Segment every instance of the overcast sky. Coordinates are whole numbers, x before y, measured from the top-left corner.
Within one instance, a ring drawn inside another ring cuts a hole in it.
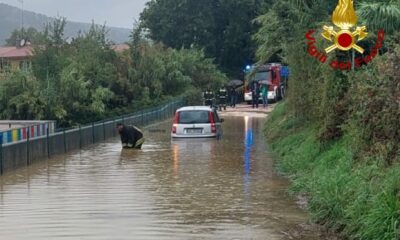
[[[23,0],[24,9],[38,13],[44,14],[50,17],[54,17],[61,16],[65,17],[70,21],[88,22],[89,23],[93,20],[99,24],[103,24],[105,21],[107,26],[123,27],[128,28],[132,28],[134,20],[139,18],[139,15],[148,0]],[[0,2],[21,8],[22,7],[21,0],[0,0]]]

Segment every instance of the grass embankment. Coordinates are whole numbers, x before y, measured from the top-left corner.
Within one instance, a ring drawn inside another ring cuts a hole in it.
[[[382,166],[372,159],[354,160],[350,143],[351,139],[346,139],[346,136],[338,140],[323,144],[318,141],[315,126],[289,115],[285,109],[285,104],[279,104],[269,117],[265,127],[265,134],[273,151],[279,155],[277,167],[293,181],[290,191],[295,194],[305,195],[308,200],[308,208],[315,221],[334,229],[350,239],[386,239],[391,240],[400,239],[400,165],[388,167]]]

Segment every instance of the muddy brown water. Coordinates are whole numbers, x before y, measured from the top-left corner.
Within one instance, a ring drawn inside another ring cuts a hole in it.
[[[170,121],[151,126],[145,131],[146,141],[142,151],[121,151],[119,140],[115,138],[89,148],[34,165],[26,169],[18,170],[0,177],[0,240],[27,239],[33,240],[52,239],[198,239],[321,239],[316,231],[307,229],[309,216],[299,208],[294,199],[287,194],[288,182],[274,172],[272,157],[267,152],[262,130],[264,119],[244,117],[226,117],[224,125],[224,136],[222,140],[190,140],[171,141],[169,133]]]

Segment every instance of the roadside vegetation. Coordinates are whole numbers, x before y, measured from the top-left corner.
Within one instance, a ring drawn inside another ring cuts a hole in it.
[[[243,77],[243,67],[253,61],[256,45],[251,38],[259,26],[252,20],[262,13],[267,1],[263,0],[211,1],[185,1],[169,0],[153,1],[148,2],[129,40],[130,50],[122,53],[116,52],[111,48],[112,44],[106,37],[106,27],[93,24],[89,31],[81,33],[78,37],[71,39],[64,36],[66,19],[60,18],[47,25],[42,32],[33,28],[14,30],[6,42],[8,46],[13,46],[21,36],[28,37],[34,45],[35,55],[32,61],[32,71],[13,73],[1,78],[0,105],[0,119],[48,119],[57,120],[59,127],[66,127],[98,120],[119,114],[130,112],[184,95],[190,104],[201,104],[201,93],[207,86],[216,89],[230,78],[239,79]]]
[[[385,29],[385,43],[378,55],[369,65],[350,71],[333,70],[329,65],[324,65],[308,55],[305,35],[309,29],[316,29],[315,36],[320,36],[323,24],[330,25],[330,16],[338,2],[325,0],[307,1],[284,0],[274,2],[266,13],[255,20],[262,26],[253,38],[260,44],[256,54],[261,62],[267,61],[274,55],[278,54],[290,67],[291,74],[285,103],[278,105],[266,123],[265,132],[271,147],[280,157],[276,164],[293,182],[291,190],[296,194],[306,196],[308,200],[308,207],[317,222],[324,224],[350,239],[385,239],[389,240],[400,239],[400,68],[400,21],[400,1],[395,1],[359,1],[355,2],[359,15],[359,23],[367,24],[369,36],[361,44],[366,50],[366,56],[376,43],[378,29]],[[329,55],[329,60],[334,58],[345,59],[350,56],[340,51]],[[315,44],[323,50],[322,37]]]
[[[124,52],[116,52],[111,48],[112,44],[106,37],[106,31],[104,27],[93,24],[90,30],[67,42],[63,34],[66,23],[65,18],[59,18],[47,26],[43,33],[30,29],[28,30],[39,44],[34,45],[34,56],[31,70],[14,72],[2,77],[1,81],[0,102],[0,118],[5,119],[49,119],[56,120],[61,128],[98,120],[116,115],[134,111],[183,95],[200,96],[200,91],[210,84],[216,86],[226,81],[226,77],[214,64],[212,59],[206,58],[202,50],[192,49],[172,49],[160,43],[154,43],[142,37],[140,31],[133,32],[129,50]],[[14,32],[10,39],[14,39],[18,33]]]

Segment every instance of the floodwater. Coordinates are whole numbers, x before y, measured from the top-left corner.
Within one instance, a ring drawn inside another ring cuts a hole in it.
[[[88,239],[92,240],[111,239],[272,239],[321,239],[316,231],[307,228],[308,216],[287,193],[288,182],[274,172],[271,156],[267,152],[262,134],[263,118],[230,117],[225,119],[223,139],[171,141],[169,133],[170,122],[149,126],[145,132],[146,142],[142,151],[121,150],[119,140],[115,138],[89,148],[34,165],[0,177],[0,239],[4,240],[27,239],[31,240],[56,239]]]

